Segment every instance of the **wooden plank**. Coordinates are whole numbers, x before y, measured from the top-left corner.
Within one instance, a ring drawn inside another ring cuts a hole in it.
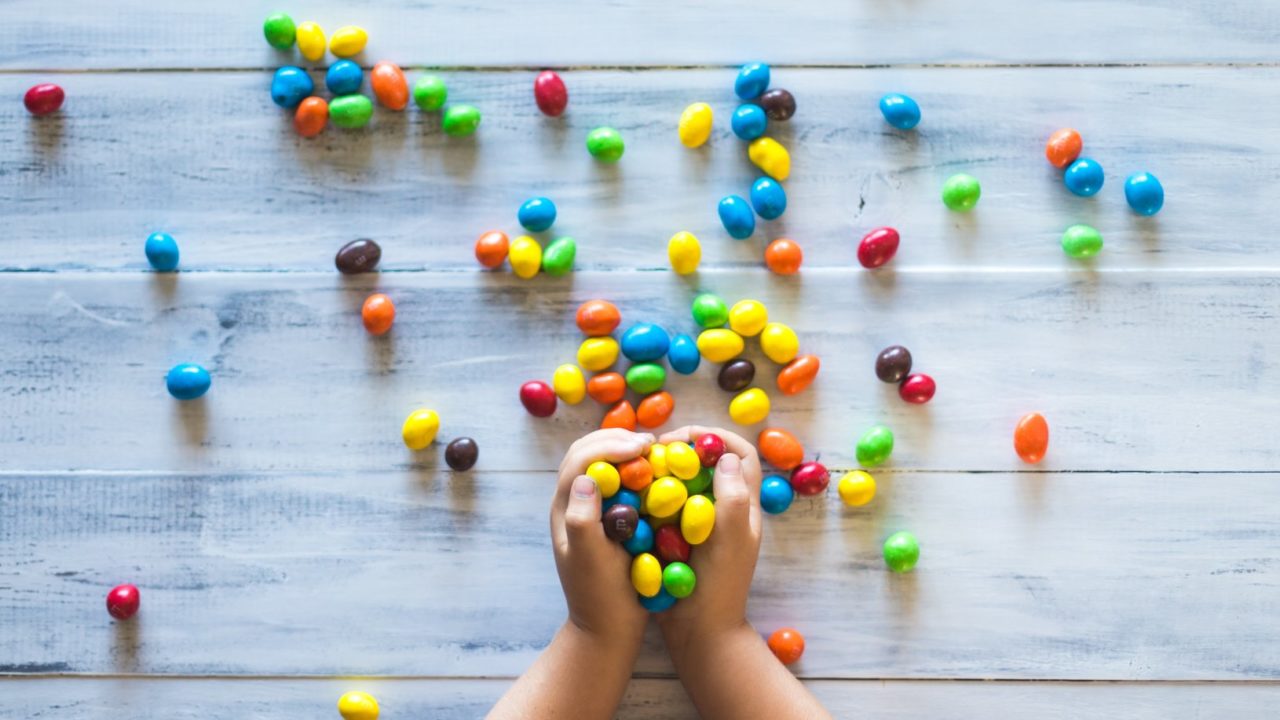
[[[32,475],[0,478],[0,627],[0,672],[515,676],[533,660],[565,615],[547,538],[546,507],[555,481],[550,473],[419,474],[383,472],[236,476]],[[1040,476],[884,472],[876,501],[861,510],[845,510],[834,497],[799,500],[787,514],[769,519],[749,615],[761,633],[789,624],[807,635],[807,650],[795,672],[809,678],[1274,679],[1280,676],[1276,614],[1280,588],[1279,482],[1272,474],[1052,474]],[[911,529],[922,541],[922,561],[913,574],[895,576],[884,569],[878,546],[898,529]],[[102,597],[111,585],[130,580],[142,587],[143,609],[135,624],[117,625],[103,612]],[[655,633],[651,633],[636,672],[666,676],[672,671]]]
[[[779,70],[774,77],[799,97],[799,113],[778,135],[794,153],[788,212],[744,243],[731,240],[719,224],[715,205],[725,194],[747,194],[757,171],[729,129],[732,71],[571,72],[574,108],[562,121],[542,118],[527,95],[531,73],[448,73],[453,99],[477,103],[486,115],[478,135],[470,139],[444,138],[434,117],[379,111],[367,132],[330,131],[314,141],[295,137],[287,115],[268,99],[269,72],[76,75],[61,78],[71,96],[61,120],[31,120],[16,102],[0,107],[0,201],[14,208],[0,243],[0,269],[146,269],[141,243],[149,233],[164,228],[180,239],[184,269],[331,270],[335,249],[357,236],[372,236],[384,245],[386,269],[475,269],[471,243],[491,227],[517,235],[516,208],[528,197],[545,193],[560,204],[556,232],[580,239],[580,268],[666,268],[665,242],[677,230],[690,230],[702,238],[706,267],[760,266],[766,242],[785,234],[804,246],[807,267],[854,267],[857,240],[873,226],[895,225],[904,239],[894,267],[1078,268],[1059,249],[1064,228],[1080,221],[1098,226],[1107,242],[1096,268],[1277,267],[1280,250],[1267,234],[1280,154],[1269,124],[1244,122],[1231,110],[1245,96],[1258,117],[1280,115],[1277,68],[1033,69],[962,70]],[[1088,152],[1108,168],[1107,185],[1095,199],[1073,197],[1043,157],[1043,141],[1064,124],[1081,128]],[[1168,204],[1156,218],[1137,218],[1124,203],[1122,185],[1128,173],[1154,171],[1167,187]],[[914,135],[889,130],[875,107],[878,96],[888,90],[908,90],[924,105],[925,120]],[[711,102],[719,119],[711,144],[692,152],[675,141],[680,109],[699,99]],[[983,180],[983,201],[969,217],[948,212],[938,198],[944,178],[964,170]],[[585,153],[582,140],[591,127],[615,124],[626,137],[628,152],[617,167],[600,166]],[[0,92],[16,96],[41,75],[0,75]]]
[[[372,35],[365,57],[421,65],[643,65],[736,64],[761,56],[775,63],[867,64],[900,63],[1032,63],[1237,62],[1276,61],[1274,38],[1280,30],[1280,12],[1272,4],[1234,0],[1189,2],[1118,0],[1080,5],[1069,0],[1037,0],[1020,3],[1015,13],[997,1],[962,4],[923,0],[906,5],[798,0],[783,6],[714,0],[654,3],[626,0],[588,6],[568,0],[513,5],[496,0],[443,3],[358,3],[317,0],[293,8],[296,21],[316,20],[329,32],[344,24],[363,24]],[[261,36],[261,21],[281,4],[254,0],[193,4],[121,0],[111,3],[73,2],[51,19],[48,6],[35,0],[8,0],[0,42],[0,66],[12,68],[162,68],[273,66],[299,56],[271,50]]]

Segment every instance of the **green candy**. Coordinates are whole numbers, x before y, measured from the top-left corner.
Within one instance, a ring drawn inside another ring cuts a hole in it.
[[[956,174],[947,179],[943,186],[942,195],[943,202],[950,210],[958,212],[969,212],[977,203],[981,194],[981,187],[979,181],[971,175],[965,174]]]
[[[721,328],[728,322],[728,308],[722,299],[712,293],[704,293],[697,296],[693,301],[691,309],[692,315],[696,323],[704,329]]]
[[[445,109],[442,122],[444,132],[449,136],[460,137],[472,135],[478,127],[481,121],[480,111],[475,107],[470,105],[460,104],[451,106]]]
[[[424,111],[439,111],[444,105],[447,98],[447,87],[442,79],[433,75],[425,75],[416,81],[413,88],[413,97],[416,104]]]
[[[696,577],[691,567],[685,563],[677,561],[669,564],[663,569],[662,576],[663,586],[667,592],[678,599],[685,598],[692,594],[696,585]]]
[[[336,97],[329,103],[329,115],[333,124],[341,128],[350,129],[361,128],[367,125],[373,113],[373,103],[367,96],[360,94],[353,94]]]
[[[695,477],[689,480],[683,481],[690,496],[706,492],[712,485],[713,481],[713,472],[712,468],[703,467]]]
[[[544,272],[554,277],[560,277],[572,270],[576,254],[576,243],[574,239],[566,236],[555,239],[543,250],[541,267]]]
[[[615,129],[608,127],[602,127],[592,130],[587,136],[586,145],[590,154],[598,160],[608,163],[617,162],[623,155],[625,147],[622,137]]]
[[[1098,254],[1103,246],[1103,239],[1099,231],[1089,225],[1077,224],[1068,228],[1063,235],[1061,241],[1062,250],[1069,256],[1078,259],[1090,258]]]
[[[666,371],[662,366],[655,363],[640,363],[630,366],[625,375],[626,385],[634,392],[641,395],[646,395],[656,392],[662,388],[666,379]]]
[[[263,32],[268,44],[277,49],[285,50],[293,46],[296,38],[296,24],[288,14],[282,13],[276,13],[271,15],[264,21]]]
[[[857,442],[856,455],[858,462],[865,467],[873,467],[881,464],[891,456],[894,445],[894,437],[892,431],[884,425],[876,425],[865,432]]]
[[[911,571],[918,562],[920,550],[918,540],[912,533],[904,531],[900,531],[888,537],[883,546],[883,554],[886,565],[895,573],[905,573]]]

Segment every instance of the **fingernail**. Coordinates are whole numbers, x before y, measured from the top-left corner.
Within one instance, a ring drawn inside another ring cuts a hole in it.
[[[729,453],[724,453],[719,460],[717,466],[717,472],[734,473],[740,471],[740,459],[735,454]]]
[[[573,493],[576,497],[585,498],[590,498],[594,496],[596,491],[597,486],[593,480],[586,476],[579,476],[574,481],[572,488]]]

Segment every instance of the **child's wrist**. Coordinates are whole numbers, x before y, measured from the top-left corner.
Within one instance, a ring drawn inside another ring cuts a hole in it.
[[[756,636],[756,632],[749,622],[744,618],[739,621],[731,622],[723,625],[705,626],[691,626],[684,624],[667,624],[662,627],[665,644],[678,673],[686,663],[700,663],[709,660],[705,656],[710,652],[734,646],[740,637]]]
[[[581,645],[592,652],[597,652],[607,657],[626,656],[633,660],[638,654],[643,641],[644,626],[632,627],[625,623],[620,623],[598,628],[581,622],[571,616],[566,621],[562,630],[574,642]]]

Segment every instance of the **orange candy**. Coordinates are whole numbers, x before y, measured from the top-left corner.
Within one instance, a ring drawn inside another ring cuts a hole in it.
[[[601,428],[621,428],[633,431],[636,429],[637,420],[636,413],[631,404],[627,400],[622,400],[607,412],[601,423]]]
[[[776,379],[779,390],[786,395],[794,395],[806,389],[813,381],[818,373],[820,366],[820,360],[816,355],[806,354],[795,358],[782,369]]]
[[[508,235],[499,231],[490,231],[480,235],[475,244],[475,256],[482,266],[489,268],[495,268],[501,265],[507,258],[509,247]]]
[[[759,434],[757,440],[757,448],[761,456],[770,464],[782,470],[791,470],[802,463],[804,456],[804,450],[802,445],[796,437],[786,430],[778,427],[764,428]]]
[[[802,261],[802,252],[800,246],[792,240],[785,238],[780,238],[770,242],[765,251],[765,262],[768,268],[775,273],[782,275],[792,275],[799,271]]]
[[[296,132],[303,137],[313,137],[321,133],[327,124],[329,113],[328,104],[323,98],[312,96],[303,100],[296,109],[294,123]]]
[[[589,396],[594,400],[602,404],[613,404],[622,400],[625,396],[626,384],[624,376],[616,372],[607,372],[593,376],[587,383],[586,389]]]
[[[1030,464],[1040,463],[1046,453],[1049,440],[1049,427],[1044,417],[1038,413],[1032,413],[1022,417],[1016,427],[1014,434],[1014,449],[1023,461]]]
[[[602,300],[589,300],[579,307],[576,314],[577,325],[584,334],[590,337],[605,336],[610,334],[620,323],[620,314],[616,306],[609,302]]]
[[[1064,169],[1076,160],[1082,152],[1083,142],[1079,133],[1075,129],[1065,128],[1052,133],[1046,144],[1045,155],[1049,162],[1056,167]]]
[[[616,465],[620,477],[622,486],[638,493],[642,491],[650,485],[654,479],[652,467],[646,458],[638,457]]]
[[[376,336],[383,335],[391,329],[396,313],[394,304],[386,294],[376,293],[366,299],[362,308],[362,318],[364,326],[369,333]]]
[[[409,90],[406,78],[401,68],[391,62],[381,61],[374,65],[370,73],[370,82],[375,96],[380,104],[392,110],[403,110],[407,105],[409,97]]]
[[[646,428],[656,428],[667,422],[674,409],[674,398],[669,392],[661,391],[652,394],[641,400],[637,409],[637,423]]]
[[[804,637],[796,630],[792,628],[783,628],[774,632],[768,639],[768,646],[775,656],[785,665],[791,665],[800,659],[805,649]]]

